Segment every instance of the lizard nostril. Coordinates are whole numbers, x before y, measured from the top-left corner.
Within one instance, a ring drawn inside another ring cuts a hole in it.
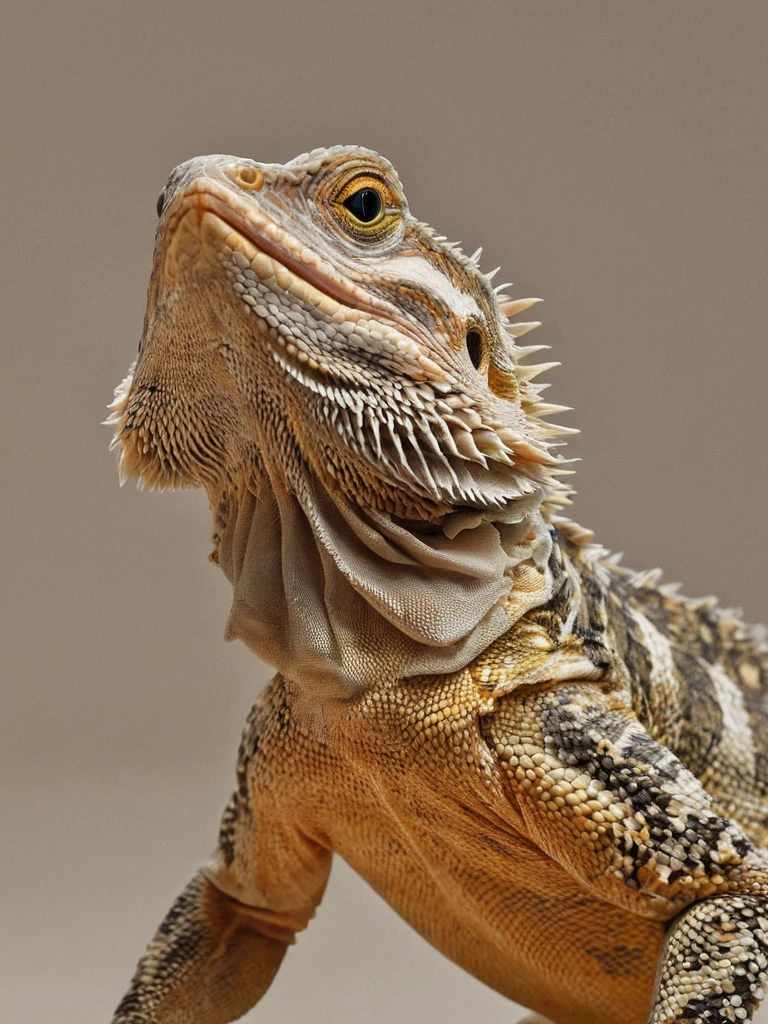
[[[469,329],[466,335],[466,346],[471,361],[475,369],[479,369],[483,362],[484,354],[484,341],[482,333],[476,329]]]
[[[165,204],[165,189],[162,189],[158,196],[156,207],[158,219],[162,216]]]
[[[264,180],[264,175],[258,168],[250,167],[243,167],[237,169],[234,175],[235,182],[243,188],[250,190],[257,190],[261,188]]]

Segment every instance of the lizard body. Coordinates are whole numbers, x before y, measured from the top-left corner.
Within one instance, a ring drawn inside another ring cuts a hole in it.
[[[547,422],[561,408],[544,403],[527,350],[516,343],[533,325],[507,320],[536,300],[507,300],[461,251],[412,218],[392,166],[368,150],[339,146],[307,154],[284,166],[226,157],[198,158],[176,169],[164,191],[144,333],[136,365],[117,393],[112,415],[122,472],[152,486],[204,486],[214,513],[214,556],[234,585],[228,631],[280,670],[249,716],[240,749],[235,792],[223,815],[217,852],[182,893],[147,949],[113,1024],[217,1023],[237,1019],[265,992],[295,934],[306,925],[322,897],[333,853],[338,853],[434,946],[500,992],[561,1024],[623,1020],[733,1022],[750,1018],[762,996],[768,960],[766,654],[761,635],[709,601],[690,602],[646,576],[624,570],[561,512],[569,500],[554,442],[567,431]]]

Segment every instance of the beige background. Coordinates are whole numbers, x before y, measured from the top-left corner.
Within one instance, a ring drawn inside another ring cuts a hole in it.
[[[725,604],[744,605],[749,619],[766,619],[766,265],[766,3],[658,2],[333,3],[30,3],[4,5],[1,46],[2,316],[3,709],[0,718],[0,1021],[106,1023],[142,948],[170,901],[211,847],[229,789],[241,723],[267,672],[242,648],[221,643],[229,593],[222,576],[207,563],[209,520],[202,494],[155,495],[119,488],[106,430],[98,422],[136,350],[151,256],[157,194],[173,165],[194,154],[220,151],[280,161],[317,145],[356,141],[382,151],[399,168],[414,212],[471,249],[483,244],[487,270],[500,262],[517,295],[543,294],[541,337],[562,361],[552,394],[577,408],[570,420],[580,427],[577,517],[638,568],[660,564],[692,594],[717,592]],[[298,1021],[512,1021],[518,1011],[439,957],[339,863],[321,911],[252,1020]]]

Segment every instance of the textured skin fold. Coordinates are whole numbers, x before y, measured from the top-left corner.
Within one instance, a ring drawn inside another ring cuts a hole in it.
[[[519,509],[520,523],[479,521],[448,539],[443,532],[418,535],[393,522],[391,517],[375,510],[361,510],[338,494],[332,497],[307,480],[294,494],[279,486],[264,486],[259,497],[250,495],[240,504],[221,540],[220,564],[233,584],[233,604],[226,635],[243,641],[257,654],[292,679],[323,677],[324,684],[345,693],[355,692],[383,679],[454,671],[466,664],[509,628],[509,607],[514,603],[520,610],[546,600],[552,588],[547,564],[551,545],[550,532],[537,510],[527,516]],[[515,573],[528,566],[537,570],[539,587],[521,594],[515,593]]]

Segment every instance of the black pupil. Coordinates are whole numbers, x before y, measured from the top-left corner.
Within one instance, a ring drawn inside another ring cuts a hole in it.
[[[358,220],[364,223],[369,223],[376,219],[382,210],[382,200],[378,192],[374,188],[365,187],[355,192],[346,199],[343,204]]]

